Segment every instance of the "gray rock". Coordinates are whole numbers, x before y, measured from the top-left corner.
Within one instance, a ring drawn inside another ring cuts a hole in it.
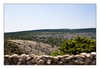
[[[92,55],[96,56],[96,52],[91,52],[91,56]]]
[[[29,57],[34,58],[35,54],[29,54]]]
[[[36,63],[36,59],[32,59],[31,61],[34,65]]]
[[[94,58],[90,63],[90,65],[96,65],[96,60]]]
[[[57,56],[58,58],[62,58],[62,56]]]
[[[17,65],[21,65],[22,61],[21,57],[17,63]]]
[[[81,56],[86,56],[87,53],[83,52],[85,53],[80,53]]]
[[[73,58],[77,58],[75,59],[82,57],[78,54],[73,56],[75,57]]]
[[[91,56],[94,58],[96,58],[96,52],[91,52]]]
[[[66,63],[67,62],[70,62],[71,58],[69,57],[65,58]]]
[[[85,59],[86,57],[87,56],[81,55],[80,57]]]
[[[17,64],[17,65],[21,65],[21,64],[20,60]]]
[[[45,63],[43,59],[41,59],[36,62],[38,65],[44,65],[44,63]]]
[[[18,64],[17,63],[19,60],[19,56],[17,54],[13,54],[12,56],[12,60],[14,64]]]
[[[9,58],[11,56],[9,55],[4,55],[4,58]]]
[[[47,58],[46,64],[49,65],[50,65],[52,60],[48,59]]]
[[[58,57],[54,57],[53,59],[54,61],[52,62],[56,63],[57,62],[59,58]]]
[[[10,65],[11,64],[7,58],[5,61],[4,59],[4,65]]]
[[[64,58],[70,57],[69,56],[71,55],[67,54],[62,56]]]
[[[44,57],[48,58],[50,56],[46,55],[42,55],[42,57]]]
[[[86,54],[87,59],[88,58],[91,57],[91,54]]]
[[[20,57],[16,54],[11,55],[14,57],[18,57],[18,58]]]
[[[91,60],[90,58],[86,58],[84,64],[85,65],[90,65],[88,64],[92,61]]]
[[[70,59],[74,58],[74,55],[70,55],[69,58],[72,58]]]
[[[22,60],[26,60],[27,57],[26,54],[21,54],[20,57]]]
[[[27,57],[26,59],[27,61],[32,59],[30,58],[32,57]]]
[[[74,61],[77,65],[78,64],[83,65],[84,63],[84,59],[83,58],[79,58]]]
[[[32,65],[32,62],[30,61],[25,62],[28,64],[26,65]]]
[[[63,61],[58,61],[58,65],[63,65],[64,64]]]

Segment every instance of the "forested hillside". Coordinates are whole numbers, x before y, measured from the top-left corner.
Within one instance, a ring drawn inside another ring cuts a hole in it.
[[[49,44],[53,46],[60,46],[63,41],[67,39],[71,39],[77,36],[84,36],[88,37],[92,39],[96,39],[96,28],[88,28],[86,29],[51,29],[37,30],[26,31],[12,32],[8,33],[4,33],[4,38],[7,39],[14,39],[29,40],[36,41],[45,43]]]

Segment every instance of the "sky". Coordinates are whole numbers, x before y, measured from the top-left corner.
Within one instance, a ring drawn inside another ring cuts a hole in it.
[[[70,29],[87,28],[96,28],[96,4],[4,4],[4,32],[8,32],[23,31],[28,30],[45,29],[61,29],[65,28]]]

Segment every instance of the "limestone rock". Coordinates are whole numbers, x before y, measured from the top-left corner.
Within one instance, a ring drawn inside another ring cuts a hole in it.
[[[54,61],[52,62],[56,63],[57,62],[59,58],[58,57],[54,57],[53,59]]]
[[[43,59],[41,59],[37,61],[37,64],[40,65],[44,65],[44,63],[45,63]]]
[[[81,56],[86,56],[87,53],[80,53]]]
[[[32,59],[31,61],[34,65],[36,63],[36,59]]]
[[[14,64],[18,64],[17,63],[19,60],[19,56],[17,54],[13,54],[12,56],[12,60]]]
[[[20,60],[17,64],[17,65],[21,65],[21,64]]]
[[[27,57],[26,59],[27,61],[32,59],[30,58],[32,57]]]
[[[58,61],[58,65],[63,65],[64,64],[63,61]]]
[[[86,54],[87,59],[88,58],[91,57],[91,54]]]
[[[83,65],[84,63],[84,59],[83,58],[79,58],[74,61],[77,65],[78,64]]]
[[[96,52],[90,52],[92,53],[90,54],[95,56],[96,54]]]
[[[9,58],[11,56],[9,55],[4,55],[4,58]]]
[[[48,59],[46,62],[47,65],[50,65],[52,60]]]
[[[58,58],[62,58],[62,56],[57,56]]]
[[[74,55],[70,55],[69,58],[72,58],[70,59],[74,58]]]
[[[90,65],[96,65],[96,60],[94,58],[90,63]]]
[[[91,61],[91,59],[90,58],[86,58],[84,64],[84,65],[88,65]]]
[[[71,58],[69,57],[65,58],[66,63],[67,62],[70,62]]]
[[[22,59],[20,58],[17,64],[20,65],[22,63]]]
[[[94,58],[96,58],[96,52],[91,52],[91,56]]]
[[[4,65],[10,65],[11,64],[7,58],[5,61],[4,59]]]
[[[30,61],[25,62],[28,64],[26,65],[32,65],[32,62]]]
[[[69,56],[71,55],[67,54],[62,56],[64,58],[70,57]]]
[[[78,54],[73,56],[75,57],[73,58],[78,58],[82,57]]]
[[[20,57],[22,60],[26,60],[27,57],[26,54],[21,54]]]

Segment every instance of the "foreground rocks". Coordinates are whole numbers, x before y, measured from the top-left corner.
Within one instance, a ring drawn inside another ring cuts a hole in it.
[[[4,65],[96,65],[96,53],[94,52],[90,52],[92,53],[83,53],[75,55],[68,55],[68,54],[61,56],[50,56],[46,55],[38,56],[33,54],[25,55],[27,54],[16,55],[18,54],[8,55],[4,55]]]

